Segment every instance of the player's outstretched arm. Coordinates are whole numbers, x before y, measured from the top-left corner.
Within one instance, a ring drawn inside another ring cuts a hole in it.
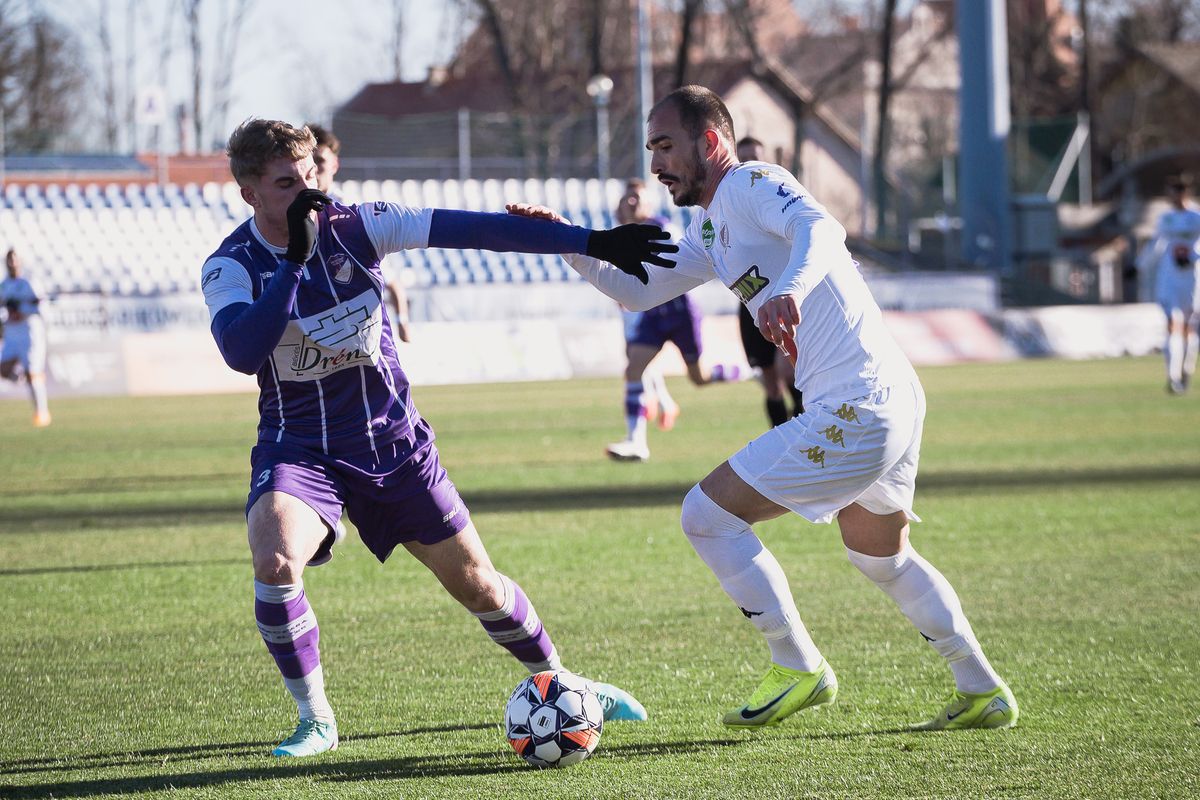
[[[322,210],[331,199],[314,189],[306,189],[299,194],[287,210],[289,241],[284,258],[258,299],[250,303],[233,303],[221,309],[214,317],[211,330],[223,358],[230,367],[245,374],[256,374],[278,344],[286,329],[306,262],[316,242],[316,224],[311,212]]]
[[[659,259],[637,263],[636,267],[615,265],[587,255],[564,255],[563,259],[582,277],[604,293],[630,310],[637,311],[652,308],[701,285],[714,277],[711,265],[703,256],[688,249],[685,242],[671,244],[671,251],[675,262],[663,269]],[[543,206],[524,204],[510,204],[505,208],[514,216],[566,222],[559,214]],[[661,230],[654,226],[644,226],[656,231]]]
[[[674,263],[663,256],[679,249],[670,242],[670,235],[653,225],[624,225],[614,229],[596,231],[544,217],[437,209],[433,209],[427,243],[430,247],[555,254],[583,254],[609,262],[625,272],[639,276],[643,282],[647,281],[644,262],[668,268]]]

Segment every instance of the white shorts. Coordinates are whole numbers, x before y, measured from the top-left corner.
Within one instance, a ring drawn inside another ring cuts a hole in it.
[[[45,373],[46,357],[46,341],[44,324],[39,315],[33,315],[19,323],[10,323],[4,326],[3,343],[0,347],[0,362],[6,362],[15,359],[21,363],[27,373],[40,374]]]
[[[919,382],[880,388],[869,395],[839,403],[806,402],[804,413],[756,438],[731,457],[728,463],[739,477],[765,497],[815,523],[831,523],[838,511],[856,502],[871,512],[883,515],[902,510],[910,520],[920,521],[912,509],[925,409],[925,397]]]

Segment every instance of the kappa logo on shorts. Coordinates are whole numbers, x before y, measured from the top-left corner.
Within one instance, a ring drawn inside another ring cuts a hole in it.
[[[256,488],[263,486],[269,479],[272,471],[268,469],[261,472],[258,479],[257,483],[255,484]]]
[[[825,450],[818,446],[813,446],[806,450],[802,451],[811,462],[819,467],[824,468],[825,464]]]
[[[831,424],[830,426],[818,432],[824,436],[832,443],[844,447],[844,442],[843,429]]]
[[[855,409],[844,402],[839,409],[832,413],[836,416],[844,421],[851,422],[860,422]]]

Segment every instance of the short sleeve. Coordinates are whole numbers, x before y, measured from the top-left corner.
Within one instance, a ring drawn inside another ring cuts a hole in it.
[[[358,205],[357,209],[371,243],[380,257],[403,250],[427,247],[433,210],[429,208],[416,208],[381,201]]]

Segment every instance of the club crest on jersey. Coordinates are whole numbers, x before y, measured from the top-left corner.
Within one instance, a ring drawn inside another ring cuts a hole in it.
[[[758,180],[768,177],[770,173],[768,169],[755,169],[750,172],[750,184],[752,188]]]
[[[345,254],[341,253],[337,253],[330,257],[328,264],[329,268],[333,270],[333,279],[338,282],[344,284],[350,283],[353,273],[353,265]]]
[[[743,303],[747,303],[769,284],[769,279],[761,276],[757,265],[752,265],[747,272],[738,278],[730,288],[740,298]]]
[[[715,240],[715,231],[711,219],[706,219],[701,228],[703,245],[706,250],[712,248]]]

